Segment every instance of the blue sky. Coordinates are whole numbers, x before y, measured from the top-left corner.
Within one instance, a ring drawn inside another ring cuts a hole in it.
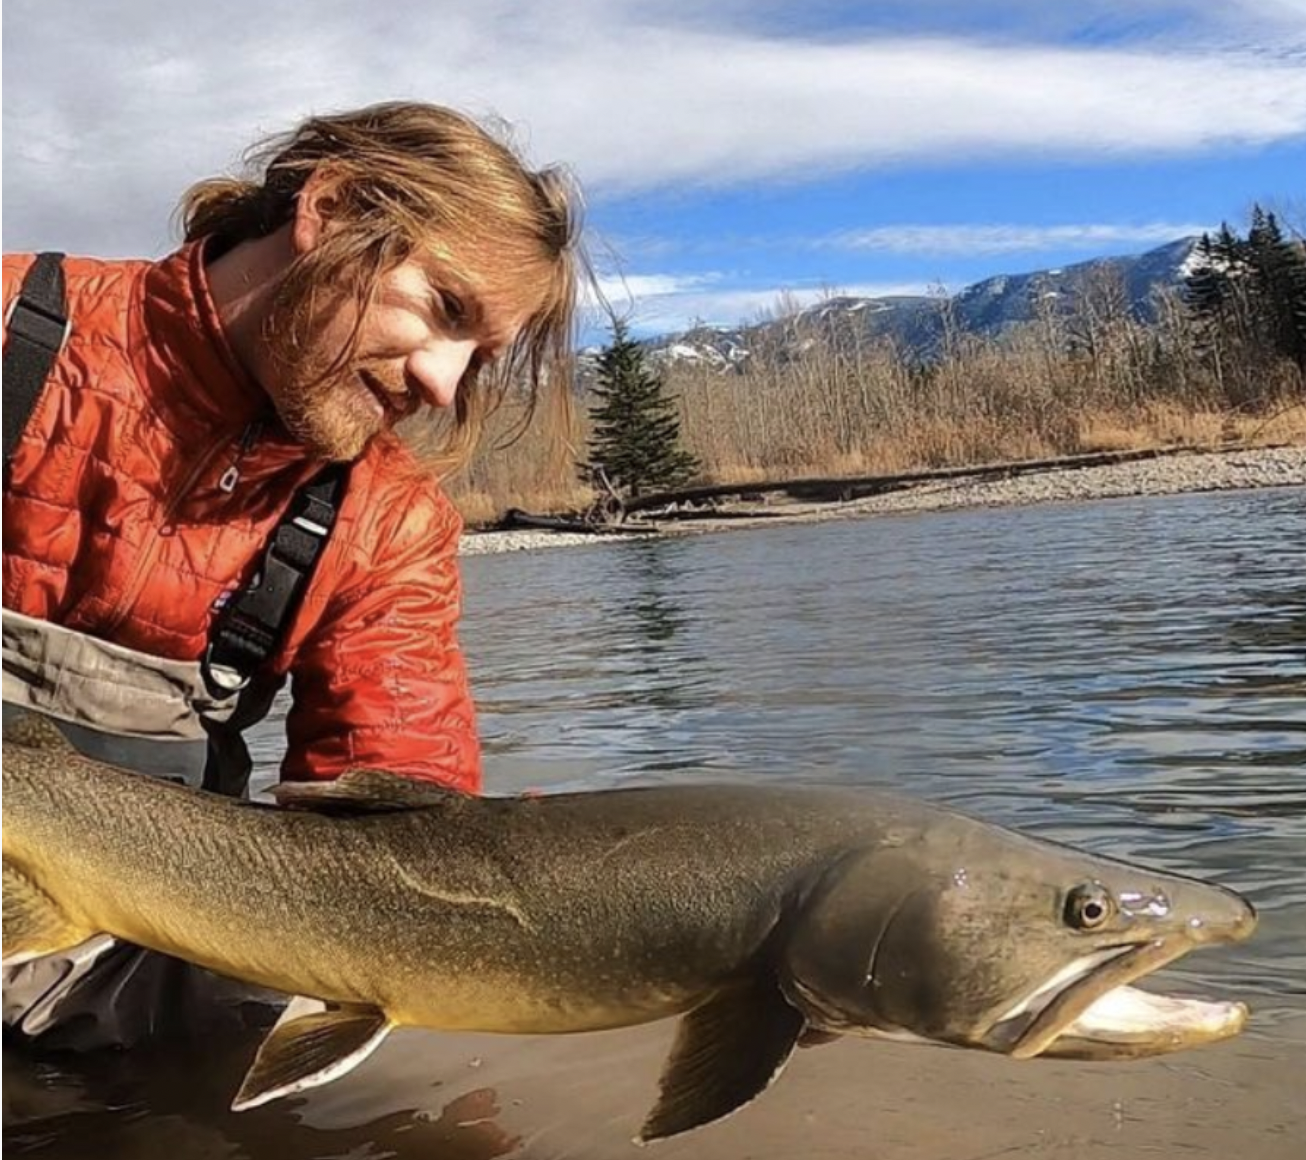
[[[531,162],[570,164],[587,192],[590,245],[609,298],[642,334],[678,329],[695,318],[725,325],[754,318],[787,293],[802,303],[826,293],[920,293],[937,284],[953,289],[987,276],[1142,250],[1227,219],[1240,223],[1256,199],[1306,229],[1306,0],[921,0],[878,2],[732,0],[374,1],[233,0],[201,7],[160,0],[8,0],[3,27],[4,246],[115,255],[160,255],[174,243],[168,215],[190,181],[237,167],[243,147],[312,113],[411,96],[506,120]]]

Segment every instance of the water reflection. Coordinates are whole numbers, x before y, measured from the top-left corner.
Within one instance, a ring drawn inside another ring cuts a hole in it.
[[[245,1032],[226,1030],[199,1040],[148,1044],[127,1053],[104,1052],[33,1059],[7,1049],[4,1056],[4,1148],[11,1155],[42,1155],[54,1147],[61,1155],[107,1159],[164,1156],[178,1160],[260,1160],[274,1154],[279,1160],[317,1160],[324,1157],[368,1157],[422,1160],[491,1160],[517,1152],[523,1139],[496,1124],[500,1108],[496,1092],[484,1087],[453,1096],[435,1115],[414,1108],[377,1113],[378,1108],[351,1124],[326,1126],[310,1122],[303,1114],[304,1099],[291,1098],[238,1114],[226,1110],[226,1102],[237,1088],[264,1032],[253,1027]]]
[[[619,558],[617,570],[619,575],[626,575],[629,595],[621,597],[621,604],[627,609],[638,639],[642,640],[644,654],[654,659],[667,651],[667,647],[685,628],[687,619],[684,607],[677,599],[678,567],[684,552],[660,550],[651,543],[641,542],[632,546],[632,550]],[[654,665],[649,675],[655,680],[661,675]]]
[[[464,635],[473,671],[487,759],[497,786],[546,785],[561,772],[548,770],[551,762],[565,762],[568,783],[583,784],[590,778],[624,779],[637,772],[652,778],[703,764],[704,754],[691,744],[692,722],[697,713],[710,711],[717,698],[717,664],[704,647],[699,604],[685,594],[695,585],[697,568],[688,544],[635,542],[613,557],[603,575],[595,577],[578,557],[594,555],[589,551],[541,554],[522,562],[527,574],[510,584],[491,577],[483,587],[476,579],[480,559],[467,561],[468,620]],[[511,665],[481,664],[478,654],[487,647],[511,651],[516,658]],[[602,737],[592,760],[577,739]],[[492,600],[493,611],[480,612],[477,605]]]
[[[609,708],[624,705],[672,714],[711,703],[710,664],[697,646],[694,625],[681,595],[685,560],[684,545],[663,545],[638,541],[615,562],[613,590],[603,612],[616,639],[625,642],[614,650],[622,659],[616,698],[608,702]]]

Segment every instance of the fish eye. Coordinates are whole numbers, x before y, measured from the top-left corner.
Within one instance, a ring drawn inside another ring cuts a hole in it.
[[[1115,913],[1116,907],[1114,898],[1108,890],[1098,882],[1080,885],[1068,893],[1063,916],[1068,926],[1078,930],[1093,930],[1108,922]]]

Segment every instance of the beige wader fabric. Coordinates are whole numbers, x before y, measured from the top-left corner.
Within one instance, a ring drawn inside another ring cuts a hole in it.
[[[240,731],[265,715],[279,682],[253,683],[240,692],[215,697],[206,685],[199,663],[160,659],[5,610],[3,614],[3,693],[5,722],[30,711],[52,717],[76,749],[105,763],[239,797],[246,794],[251,763]],[[275,1001],[275,997],[169,957],[101,937],[69,950],[4,970],[3,1018],[6,1036],[54,1047],[82,1050],[105,1046],[128,1046],[148,1036],[239,1018],[242,1003]]]
[[[162,740],[202,740],[206,738],[205,720],[227,721],[235,710],[237,700],[230,695],[214,697],[206,686],[198,664],[153,657],[43,621],[6,610],[3,614],[3,702],[99,731]]]

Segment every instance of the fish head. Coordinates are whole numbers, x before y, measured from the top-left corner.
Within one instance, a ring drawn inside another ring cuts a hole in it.
[[[945,823],[867,849],[853,850],[828,867],[804,898],[787,947],[781,983],[812,1026],[826,1031],[936,1042],[993,1051],[1019,1058],[1039,1056],[1115,1059],[1154,1055],[1227,1038],[1242,1029],[1248,1014],[1244,1004],[1165,996],[1129,985],[1202,946],[1236,943],[1252,935],[1257,915],[1245,899],[1223,887],[1081,852],[950,815]]]

